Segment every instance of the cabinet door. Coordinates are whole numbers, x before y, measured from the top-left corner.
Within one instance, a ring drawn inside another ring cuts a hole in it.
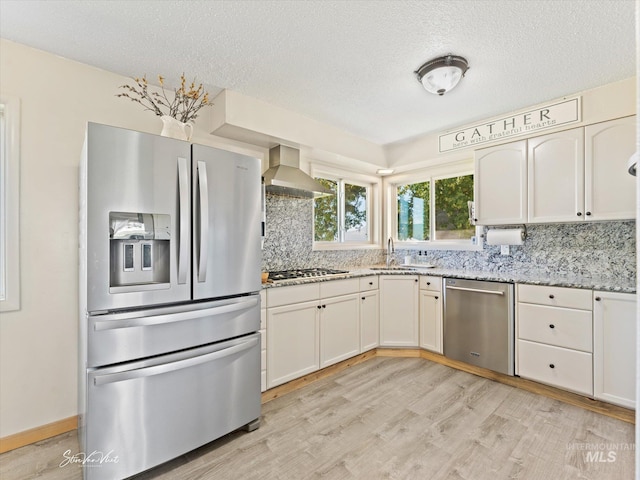
[[[578,128],[534,138],[528,140],[528,220],[532,223],[577,221],[584,219],[584,128]]]
[[[320,335],[320,369],[356,355],[360,352],[359,294],[353,294],[321,300]]]
[[[360,341],[360,351],[363,352],[370,350],[378,346],[379,342],[379,294],[378,290],[361,293],[360,312],[360,330],[361,334]]]
[[[395,276],[380,276],[380,345],[386,346],[417,347],[419,343],[418,326],[418,276],[413,276],[399,275]]]
[[[522,223],[527,222],[527,145],[525,140],[475,151],[475,190],[474,194],[476,223],[482,225],[492,225]]]
[[[596,398],[630,408],[635,408],[636,350],[636,296],[632,294],[626,294],[607,292],[594,292],[594,394]]]
[[[442,298],[440,293],[429,291],[420,291],[420,347],[442,354]]]
[[[319,369],[318,330],[318,301],[314,301],[267,309],[267,388],[271,388]]]
[[[628,173],[627,162],[636,149],[636,117],[632,116],[611,121],[596,124],[585,127],[585,207],[587,219],[596,220],[635,219],[635,203],[636,195],[635,178]]]

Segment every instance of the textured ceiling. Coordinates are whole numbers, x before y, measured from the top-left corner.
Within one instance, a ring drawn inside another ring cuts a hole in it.
[[[78,1],[0,0],[0,36],[113,72],[131,76],[163,74],[172,84],[182,72],[205,83],[213,94],[224,87],[314,118],[381,145],[424,134],[443,130],[633,76],[635,72],[635,25],[634,0],[423,0],[419,1],[247,0],[204,1],[140,0]],[[428,59],[449,53],[466,56],[471,68],[456,89],[441,98],[425,92],[412,72]]]

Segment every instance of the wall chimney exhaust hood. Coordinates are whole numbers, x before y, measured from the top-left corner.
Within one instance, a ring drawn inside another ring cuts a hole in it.
[[[300,153],[298,149],[282,145],[279,145],[269,150],[269,169],[263,174],[266,191],[271,193],[282,194],[298,197],[310,198],[333,194],[333,192],[322,185],[304,172],[299,168],[300,162]]]

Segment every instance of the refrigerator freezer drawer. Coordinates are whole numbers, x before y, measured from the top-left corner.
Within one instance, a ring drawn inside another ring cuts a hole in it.
[[[89,316],[88,339],[88,367],[98,367],[152,356],[220,341],[258,331],[260,323],[260,298],[258,294],[211,302],[195,303],[187,305],[94,316]]]
[[[165,462],[235,430],[259,418],[260,414],[260,333],[187,351],[88,372],[86,426],[81,433],[83,452],[94,452],[95,461],[85,466],[85,480],[95,480],[125,478]],[[101,458],[108,458],[102,463],[97,462]]]

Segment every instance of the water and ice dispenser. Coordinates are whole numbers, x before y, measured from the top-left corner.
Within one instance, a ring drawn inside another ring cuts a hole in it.
[[[118,290],[122,287],[135,287],[125,290],[136,290],[136,287],[153,286],[159,287],[170,282],[170,258],[171,224],[169,215],[159,214],[121,212],[110,212],[109,217],[110,251],[110,287]]]

